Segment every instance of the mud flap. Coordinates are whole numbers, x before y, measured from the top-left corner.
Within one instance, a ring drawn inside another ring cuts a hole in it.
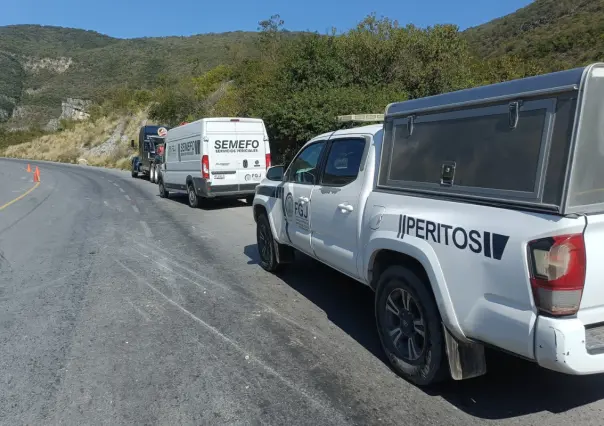
[[[277,263],[287,264],[288,263],[292,263],[294,260],[294,251],[292,247],[274,241],[275,252],[277,261]]]
[[[451,375],[454,380],[462,380],[477,377],[486,374],[487,371],[483,345],[476,343],[471,343],[459,342],[449,331],[443,324],[443,328],[445,337],[446,349]]]

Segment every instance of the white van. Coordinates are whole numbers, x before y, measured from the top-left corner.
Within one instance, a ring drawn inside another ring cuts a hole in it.
[[[165,160],[158,180],[160,197],[168,197],[170,192],[187,192],[190,206],[198,207],[200,198],[245,198],[251,205],[255,192],[255,188],[264,177],[267,169],[271,164],[269,140],[263,120],[254,118],[240,118],[221,117],[217,118],[205,118],[171,129],[166,137]]]

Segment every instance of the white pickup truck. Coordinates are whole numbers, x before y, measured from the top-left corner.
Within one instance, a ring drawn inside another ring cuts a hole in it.
[[[293,260],[296,249],[374,289],[377,328],[384,348],[396,372],[420,386],[451,378],[461,380],[486,373],[485,345],[531,360],[543,367],[563,373],[578,375],[604,372],[604,63],[581,68],[388,105],[382,124],[332,132],[315,137],[300,150],[288,167],[272,166],[257,189],[253,204],[261,266],[271,272]]]

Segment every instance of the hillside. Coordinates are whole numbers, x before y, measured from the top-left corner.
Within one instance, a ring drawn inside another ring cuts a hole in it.
[[[110,37],[91,31],[34,25],[0,26],[0,122],[12,117],[7,124],[11,127],[21,127],[33,124],[45,125],[50,118],[57,118],[61,113],[61,102],[67,98],[86,99],[99,99],[105,91],[113,87],[127,85],[138,88],[152,88],[162,74],[176,79],[185,75],[197,75],[223,63],[253,54],[255,33],[237,32],[181,37],[147,38],[122,40]]]
[[[119,87],[156,89],[159,83],[169,88],[189,76],[197,77],[220,64],[241,63],[241,59],[257,56],[259,36],[254,32],[237,32],[179,37],[116,39],[93,31],[36,25],[0,26],[0,127],[14,129],[47,125],[51,119],[58,119],[62,112],[61,103],[69,99],[103,100],[108,90]],[[524,8],[480,26],[469,29],[459,34],[468,45],[471,55],[480,62],[486,59],[493,70],[486,73],[493,78],[515,78],[521,75],[570,68],[604,58],[604,0],[536,0]],[[486,79],[475,79],[473,84],[482,84]],[[415,69],[417,63],[409,62],[408,67]],[[495,69],[502,66],[508,69],[499,72]],[[283,30],[283,35],[296,35]]]
[[[534,59],[546,70],[558,70],[578,66],[594,61],[604,60],[604,0],[535,0],[534,2],[512,14],[497,19],[483,25],[466,30],[464,34],[472,47],[478,55],[488,58],[492,58],[507,54],[514,54],[523,59]]]

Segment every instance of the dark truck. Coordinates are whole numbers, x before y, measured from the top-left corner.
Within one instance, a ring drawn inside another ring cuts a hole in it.
[[[161,152],[165,142],[165,138],[169,129],[169,126],[153,125],[146,125],[141,127],[139,132],[138,155],[132,158],[131,170],[132,177],[138,177],[141,172],[144,176],[149,178],[152,182],[156,182],[156,165],[162,161],[163,156]],[[134,149],[135,143],[133,139],[130,144]]]

